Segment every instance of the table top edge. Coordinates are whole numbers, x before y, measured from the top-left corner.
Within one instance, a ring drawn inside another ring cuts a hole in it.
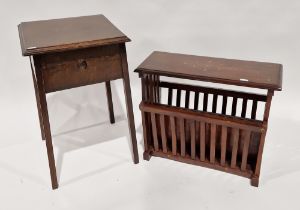
[[[52,46],[46,47],[42,47],[27,49],[25,49],[21,41],[22,56],[29,56],[41,54],[42,54],[65,51],[75,50],[87,48],[105,46],[103,45],[108,45],[119,44],[128,42],[132,41],[127,37],[126,36],[122,37],[119,37],[106,39],[89,41],[76,43],[69,43],[61,45]]]
[[[150,69],[143,67],[143,63],[155,53],[167,53],[172,54],[185,55],[190,56],[186,54],[174,53],[173,53],[158,51],[153,51],[145,60],[144,58],[143,62],[133,71],[140,74],[145,73],[156,74],[169,77],[178,77],[184,79],[188,79],[202,81],[217,83],[225,84],[242,86],[255,88],[266,89],[281,91],[282,89],[282,79],[283,65],[278,63],[262,62],[256,61],[242,60],[223,58],[221,58],[220,59],[232,60],[253,62],[267,64],[274,64],[277,66],[279,74],[278,81],[278,83],[274,84],[260,83],[245,81],[240,81],[214,77],[208,77],[196,75],[193,75],[185,73],[175,73],[167,71],[164,71],[160,69]],[[219,58],[213,57],[204,56],[190,55],[191,56],[201,57],[214,58],[219,59]]]

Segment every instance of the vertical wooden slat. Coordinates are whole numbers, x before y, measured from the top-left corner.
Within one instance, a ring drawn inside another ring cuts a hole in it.
[[[218,95],[217,94],[213,94],[213,98],[212,111],[214,113],[216,113],[217,107],[217,103]]]
[[[158,103],[157,99],[158,99],[157,83],[157,75],[154,75],[153,73],[153,86],[154,96],[153,101],[154,103]]]
[[[144,75],[141,76],[141,80],[142,94],[142,101],[145,101],[146,99],[146,88],[145,79]]]
[[[241,117],[245,118],[246,117],[247,103],[248,99],[247,98],[243,98],[242,108]]]
[[[257,100],[253,100],[251,114],[251,119],[256,119],[257,105],[258,101]]]
[[[210,132],[211,130],[210,141],[210,163],[214,163],[215,161],[215,152],[216,136],[216,124],[211,124],[211,128]]]
[[[152,127],[151,116],[151,112],[143,112],[145,113],[144,118],[145,116],[145,122],[144,122],[146,126],[147,127],[143,127],[143,131],[146,130],[148,131],[146,131],[147,137],[147,141],[148,145],[147,148],[150,152],[150,148],[151,150],[154,144],[153,137]]]
[[[148,102],[149,98],[149,94],[148,87],[149,83],[148,82],[148,78],[147,74],[145,74],[143,75],[144,79],[144,87],[145,101]]]
[[[181,150],[181,156],[183,156],[184,158],[185,154],[185,149],[186,151],[185,144],[186,146],[185,139],[185,131],[184,127],[185,129],[184,123],[184,119],[182,118],[180,118],[180,134]]]
[[[158,152],[159,148],[157,133],[157,129],[156,120],[155,113],[151,113],[151,119],[152,127],[152,131],[154,143],[154,148],[156,152],[157,150]]]
[[[222,166],[224,166],[226,161],[226,152],[227,136],[227,128],[226,126],[222,126],[221,135],[221,160],[220,162]]]
[[[203,111],[207,111],[208,97],[208,93],[204,93],[203,104]]]
[[[238,147],[239,131],[239,129],[237,128],[233,128],[232,131],[232,143],[233,141],[232,149],[231,164],[231,168],[235,168],[236,166],[237,155]]]
[[[199,92],[195,92],[194,106],[194,110],[198,110],[199,98]]]
[[[165,116],[161,114],[160,117],[160,121],[161,133],[162,143],[163,153],[167,153],[167,140],[166,135],[165,120]]]
[[[148,139],[148,135],[147,130],[148,132],[147,126],[148,128],[146,121],[146,112],[143,112],[142,110],[142,123],[144,130],[143,128],[144,143],[144,150],[147,151],[148,151],[148,146],[149,142]]]
[[[201,161],[205,161],[205,124],[204,122],[200,122],[200,159]]]
[[[189,108],[190,92],[190,91],[187,90],[186,92],[185,99],[185,108]]]
[[[231,116],[236,116],[237,101],[237,98],[235,97],[233,97],[232,105],[232,109]]]
[[[149,74],[149,78],[148,76],[149,82],[149,90],[150,94],[149,101],[150,103],[154,103],[154,88],[153,75]]]
[[[222,114],[225,115],[226,115],[227,103],[227,96],[225,95],[223,95],[222,108]]]
[[[180,107],[181,97],[181,90],[179,89],[177,89],[176,103],[176,106],[179,107]]]
[[[191,158],[194,159],[195,159],[196,155],[196,140],[195,125],[195,121],[192,121],[190,125],[191,127],[190,126],[191,136]]]
[[[160,77],[161,76],[157,75],[156,80],[157,94],[157,103],[160,103],[160,83],[159,85],[160,81]]]
[[[177,145],[176,132],[175,119],[174,117],[170,117],[171,132],[172,134],[172,154],[175,155],[177,154]]]
[[[173,89],[172,88],[168,88],[168,105],[171,106],[172,105],[173,93]]]
[[[148,73],[146,77],[147,91],[146,89],[147,93],[147,102],[150,103],[151,103],[151,90],[150,85],[151,87],[151,81],[150,76]]]
[[[243,131],[243,135],[244,143],[242,153],[242,157],[241,170],[244,171],[246,170],[247,163],[248,153],[249,146],[251,133],[249,130],[245,130]]]

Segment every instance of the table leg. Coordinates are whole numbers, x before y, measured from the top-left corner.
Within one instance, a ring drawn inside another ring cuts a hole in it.
[[[110,81],[107,81],[106,83],[105,81],[106,89],[107,100],[109,112],[110,122],[111,124],[115,123],[115,120],[113,108],[113,103],[112,99],[111,86]]]
[[[31,56],[30,59],[30,61],[32,73],[34,87],[36,99],[38,113],[40,126],[42,140],[45,140],[44,128],[42,116],[40,103],[40,99],[38,93],[36,77],[35,75],[34,68]]]
[[[44,87],[43,77],[42,73],[42,69],[37,68],[36,74],[37,80],[37,88],[40,104],[42,119],[42,120],[44,127],[44,131],[46,144],[48,159],[49,166],[51,178],[52,185],[52,189],[54,189],[58,188],[58,184],[56,172],[55,161],[53,150],[52,139],[50,125],[47,106],[46,95]]]
[[[137,146],[136,134],[134,118],[132,103],[131,91],[130,84],[128,69],[127,59],[126,52],[125,44],[122,44],[120,45],[121,51],[122,68],[123,74],[123,81],[125,97],[127,110],[127,114],[129,129],[131,137],[133,154],[134,163],[136,164],[139,163],[138,151]]]

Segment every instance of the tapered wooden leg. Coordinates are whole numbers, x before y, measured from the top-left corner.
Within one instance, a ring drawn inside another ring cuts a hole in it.
[[[105,82],[106,88],[107,101],[108,105],[109,113],[110,122],[111,124],[115,123],[115,119],[114,115],[113,106],[112,96],[111,89],[110,81],[106,81],[108,82]]]
[[[44,127],[42,113],[40,100],[39,96],[37,92],[37,90],[35,90],[36,100],[38,112],[40,127],[42,140],[45,140],[45,136]],[[37,89],[36,87],[35,89]]]
[[[258,187],[259,183],[259,177],[255,176],[254,175],[251,179],[251,185],[255,187]]]
[[[120,46],[121,54],[122,65],[123,75],[123,79],[125,98],[126,99],[127,115],[128,121],[132,144],[133,156],[134,162],[136,165],[139,161],[137,145],[136,134],[134,119],[132,103],[131,91],[130,84],[128,69],[127,58],[126,53],[125,44],[121,44]]]
[[[144,151],[143,155],[143,159],[147,161],[149,161],[151,157],[151,156],[148,151]]]
[[[47,104],[46,97],[45,89],[44,88],[42,71],[41,67],[39,70],[38,67],[36,72],[37,82],[37,86],[38,94],[40,101],[41,112],[43,121],[45,138],[46,146],[47,150],[48,160],[51,178],[52,185],[52,189],[54,189],[58,188],[58,184],[56,172],[55,162],[53,150],[52,139],[49,120]]]
[[[35,74],[34,69],[32,58],[30,57],[31,68],[32,72],[33,81],[35,93],[37,106],[38,113],[40,126],[42,140],[45,140],[44,128],[41,110],[40,100],[38,92],[37,83]]]

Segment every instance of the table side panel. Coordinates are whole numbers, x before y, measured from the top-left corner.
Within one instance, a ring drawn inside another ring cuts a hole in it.
[[[122,78],[123,74],[122,72],[120,52],[119,49],[119,45],[111,45],[94,48],[90,48],[56,53],[51,53],[38,56],[40,61],[40,65],[42,66],[44,83],[46,92],[52,92],[87,85],[94,84],[106,81]]]

